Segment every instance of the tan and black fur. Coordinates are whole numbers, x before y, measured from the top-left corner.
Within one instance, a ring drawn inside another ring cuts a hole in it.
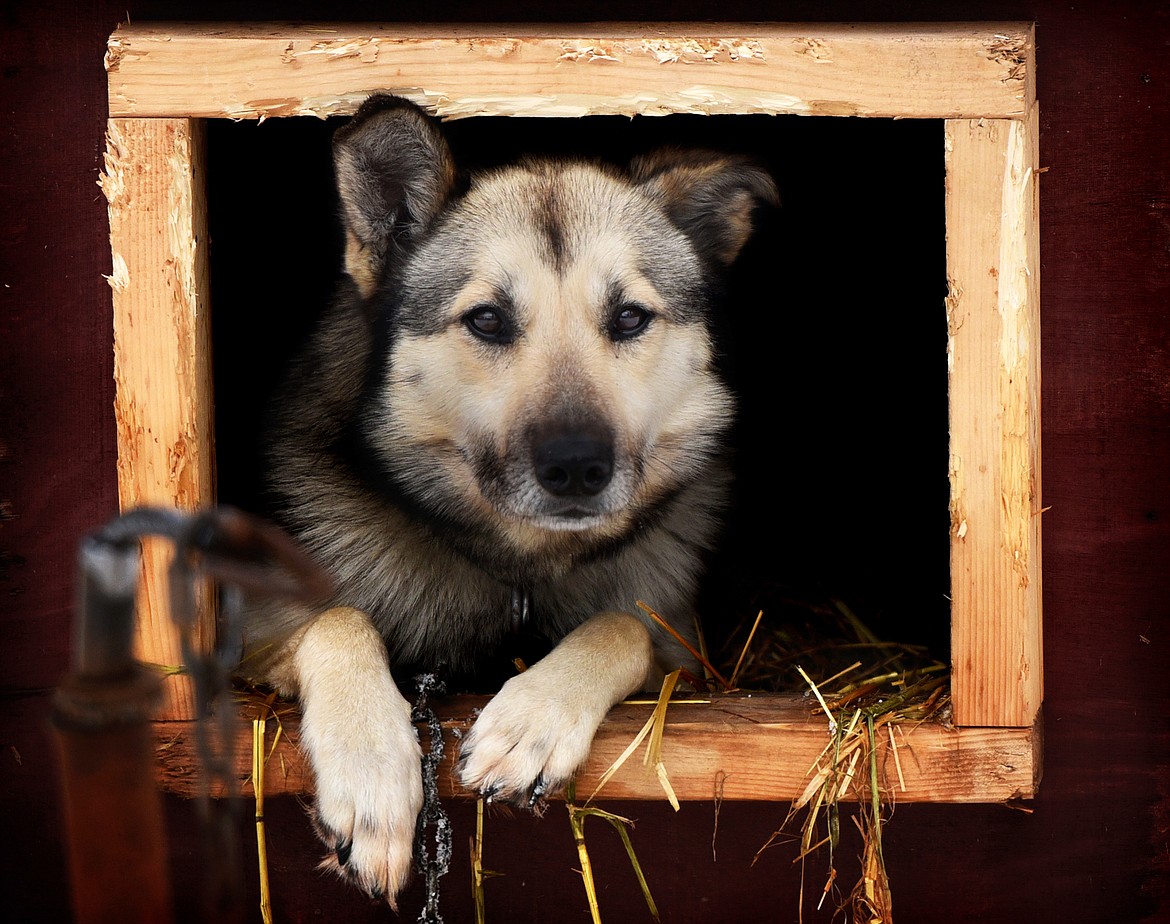
[[[302,701],[303,741],[316,776],[318,828],[339,870],[369,892],[393,899],[409,873],[415,821],[421,802],[420,755],[407,704],[392,678],[420,668],[472,669],[509,635],[516,595],[531,601],[531,625],[556,643],[549,655],[502,686],[461,746],[460,774],[466,787],[517,804],[560,789],[585,758],[597,726],[613,703],[687,661],[684,651],[640,618],[634,601],[644,598],[688,628],[703,559],[713,544],[729,484],[723,444],[734,414],[731,394],[717,373],[709,319],[719,278],[749,236],[753,208],[776,197],[771,179],[745,159],[671,150],[636,160],[626,172],[587,162],[533,160],[468,178],[460,178],[439,127],[415,106],[393,97],[373,97],[334,138],[335,161],[346,233],[347,280],[280,394],[269,451],[270,485],[284,523],[336,579],[336,598],[319,610],[254,610],[250,669]]]

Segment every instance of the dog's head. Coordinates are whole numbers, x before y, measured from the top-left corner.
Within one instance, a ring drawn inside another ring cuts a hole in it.
[[[363,438],[396,490],[433,515],[497,536],[518,549],[545,549],[558,533],[601,539],[619,535],[660,502],[701,477],[732,419],[732,396],[714,369],[709,304],[713,280],[734,260],[750,233],[753,208],[777,197],[768,174],[744,158],[670,150],[634,161],[627,172],[579,161],[527,161],[460,181],[448,147],[436,124],[414,105],[391,97],[374,97],[335,138],[335,160],[347,234],[346,267],[382,332],[362,414]]]

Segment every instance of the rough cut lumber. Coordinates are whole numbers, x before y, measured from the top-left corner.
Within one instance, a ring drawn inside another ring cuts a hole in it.
[[[445,117],[504,115],[575,117],[592,114],[747,113],[948,118],[1022,118],[1035,99],[1033,26],[1024,23],[914,24],[879,25],[721,23],[498,25],[342,24],[165,24],[122,26],[110,37],[106,59],[111,116],[254,119],[276,116],[349,114],[373,90],[397,91]]]
[[[112,119],[108,128],[105,167],[100,183],[108,202],[113,270],[109,280],[113,291],[119,496],[123,511],[141,505],[164,505],[190,510],[214,503],[214,477],[210,321],[208,304],[205,202],[200,124],[187,119]],[[170,620],[165,572],[170,550],[163,541],[150,540],[144,545],[137,657],[148,663],[175,667],[182,664],[178,636]],[[179,719],[195,715],[192,687],[188,678],[173,676],[168,679],[163,717]],[[210,638],[210,608],[204,607],[205,635]]]
[[[110,201],[119,436],[119,476],[123,506],[164,502],[188,509],[214,502],[204,189],[197,119],[347,114],[374,89],[389,89],[410,96],[446,118],[494,114],[565,117],[589,114],[768,113],[947,118],[947,204],[951,393],[951,522],[955,720],[962,725],[1032,727],[1041,701],[1038,284],[1033,27],[1027,24],[817,25],[695,24],[554,26],[306,25],[167,25],[122,27],[110,37],[107,59],[112,120],[104,188]],[[141,658],[158,664],[178,664],[178,648],[166,613],[161,551],[147,548]],[[186,682],[173,680],[168,717],[193,714]],[[203,613],[204,629],[210,639],[211,612]]]
[[[957,725],[1030,726],[1042,701],[1040,415],[1037,114],[1034,108],[1028,120],[952,122],[946,123],[948,311],[950,377],[951,473],[952,695]]]
[[[809,784],[810,772],[829,740],[826,718],[805,699],[791,696],[730,694],[710,697],[710,703],[677,702],[668,707],[662,757],[673,789],[684,801],[712,801],[718,789],[722,799],[788,801],[797,798]],[[884,796],[894,802],[995,802],[1033,796],[1040,778],[1040,728],[948,728],[930,723],[900,726],[894,733],[906,791],[901,791],[886,732],[878,736]],[[591,756],[577,783],[578,797],[584,800],[592,793],[600,777],[627,747],[650,716],[652,703],[625,703],[613,709],[595,738]],[[267,763],[265,794],[300,793],[312,790],[311,773],[295,743],[300,735],[297,710],[282,702],[278,721],[269,719],[269,750],[278,724],[284,731]],[[190,796],[198,790],[193,723],[160,723],[156,728],[160,778],[165,789]],[[444,727],[445,758],[439,788],[444,796],[471,796],[453,781],[451,769],[460,735],[469,729],[484,697],[453,697],[438,708]],[[654,773],[642,767],[645,742],[603,789],[598,800],[666,798]],[[237,784],[251,778],[251,720],[267,710],[258,704],[243,706],[234,764]]]

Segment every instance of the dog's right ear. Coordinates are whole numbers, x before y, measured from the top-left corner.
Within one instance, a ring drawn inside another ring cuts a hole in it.
[[[334,163],[346,231],[345,271],[354,279],[364,297],[369,297],[376,289],[391,252],[423,230],[442,208],[454,188],[456,172],[448,144],[432,119],[424,111],[406,99],[376,94],[365,101],[350,122],[336,132],[333,142]]]

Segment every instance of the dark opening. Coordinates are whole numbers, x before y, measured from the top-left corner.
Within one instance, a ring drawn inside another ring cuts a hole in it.
[[[949,660],[949,583],[943,130],[940,121],[749,116],[673,116],[661,118],[467,119],[446,126],[462,166],[500,164],[528,152],[594,156],[619,162],[665,143],[749,152],[769,166],[781,189],[783,208],[761,218],[759,230],[735,267],[725,325],[730,373],[740,398],[737,444],[739,495],[701,604],[711,647],[762,605],[768,617],[816,621],[817,610],[833,599],[844,601],[884,640],[928,645],[937,658]],[[260,510],[258,435],[265,405],[281,367],[329,296],[340,270],[341,244],[328,148],[335,121],[279,119],[262,124],[213,121],[209,133],[209,191],[219,496],[225,502]]]

